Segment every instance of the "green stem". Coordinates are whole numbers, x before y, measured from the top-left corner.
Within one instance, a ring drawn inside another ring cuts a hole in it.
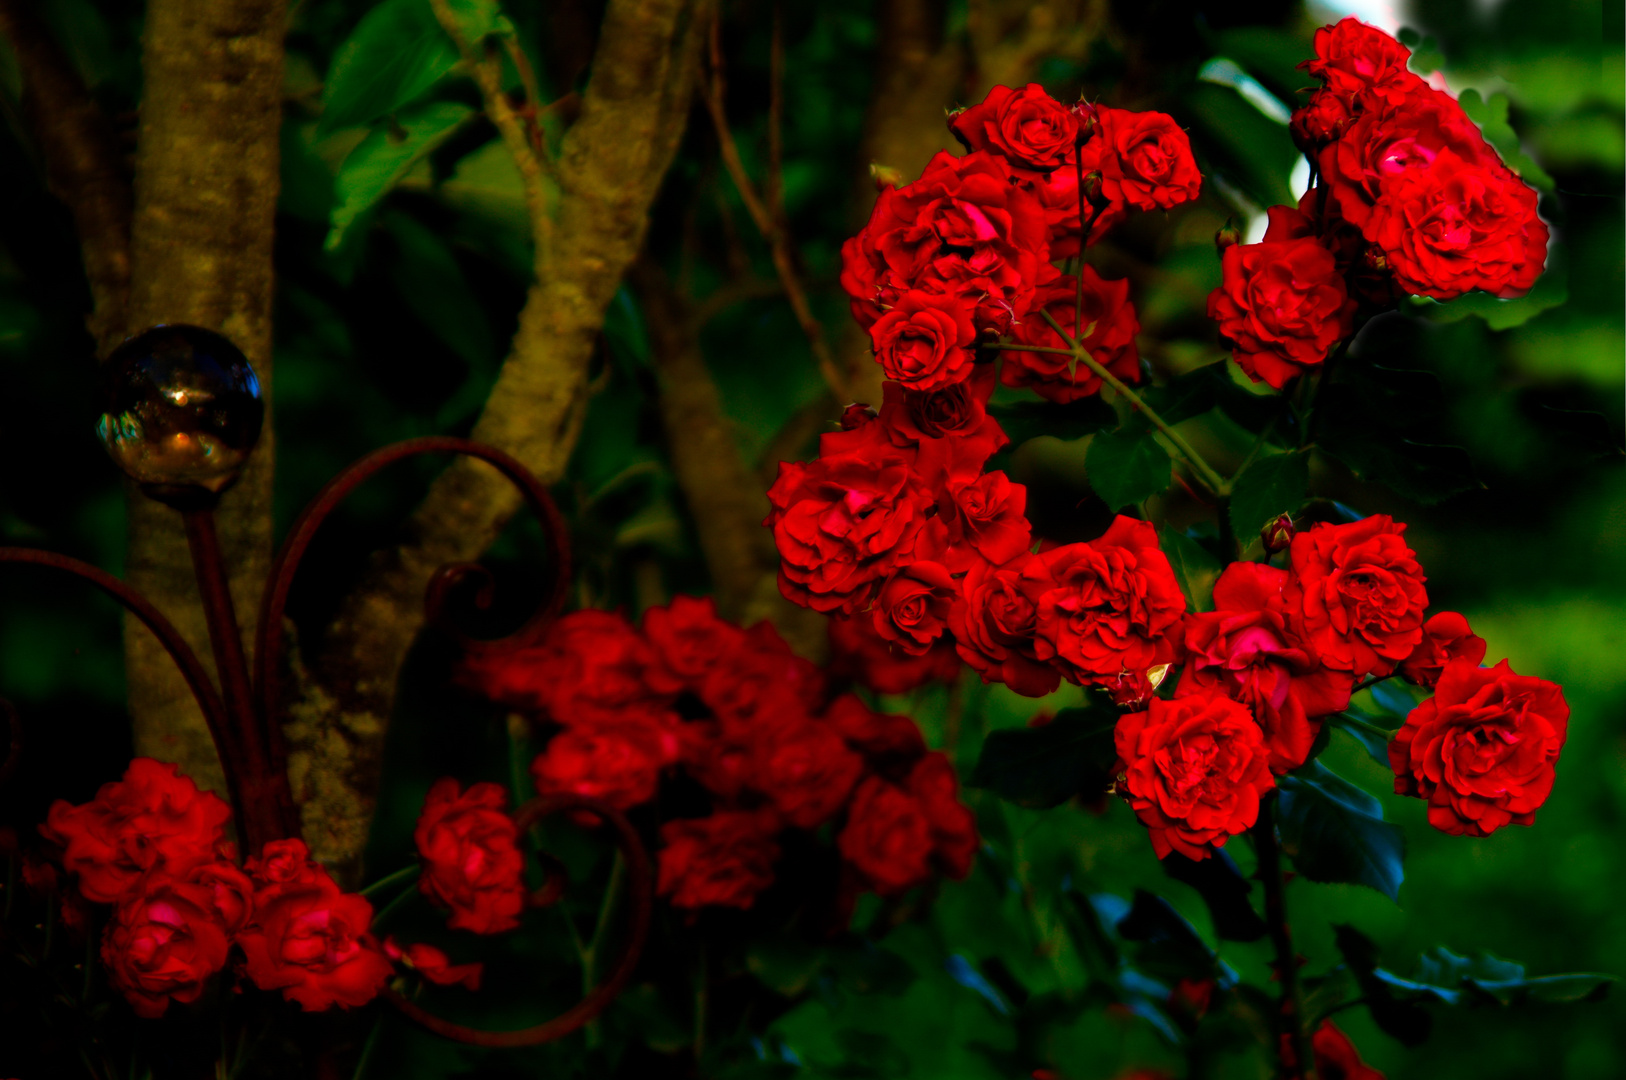
[[[369,897],[380,891],[387,889],[394,885],[410,879],[420,873],[420,866],[413,865],[394,872],[360,890],[359,895]]]
[[[1304,1006],[1299,982],[1297,955],[1292,944],[1287,921],[1284,878],[1281,867],[1281,850],[1275,827],[1276,792],[1271,792],[1261,802],[1252,834],[1257,857],[1257,877],[1264,886],[1265,918],[1275,953],[1275,964],[1281,988],[1277,1020],[1278,1033],[1291,1051],[1295,1064],[1289,1065],[1287,1056],[1278,1045],[1278,1076],[1283,1080],[1316,1080],[1309,1038],[1303,1023]]]
[[[626,871],[625,861],[618,851],[615,857],[605,890],[593,936],[584,948],[580,948],[583,968],[582,979],[582,992],[586,996],[597,984],[597,961],[606,942]],[[602,1044],[602,1027],[596,1018],[587,1025],[587,1039],[589,1047],[596,1047]]]
[[[1172,426],[1167,423],[1136,393],[1090,355],[1088,351],[1063,330],[1048,311],[1041,311],[1042,315],[1051,326],[1072,348],[1072,354],[1092,370],[1100,379],[1145,416],[1177,449],[1180,455],[1197,474],[1199,478],[1214,494],[1222,497],[1229,494],[1230,486]]]
[[[362,1080],[366,1069],[378,1040],[385,1019],[381,1012],[364,1044],[353,1075],[353,1080]]]
[[[409,888],[404,890],[382,908],[376,912],[372,920],[372,927],[375,931],[386,918],[391,915],[409,899],[418,893],[417,888]]]
[[[1395,677],[1399,674],[1398,670],[1387,675],[1381,676],[1375,676],[1367,679],[1354,686],[1351,691],[1352,695]]]

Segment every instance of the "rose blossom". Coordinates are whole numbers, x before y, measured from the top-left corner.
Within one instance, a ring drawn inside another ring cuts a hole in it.
[[[1319,523],[1294,537],[1290,549],[1292,574],[1282,592],[1293,629],[1325,666],[1348,672],[1356,679],[1392,673],[1398,663],[1408,657],[1422,638],[1423,613],[1428,603],[1422,570],[1402,537],[1405,527],[1383,514],[1346,524]]]
[[[839,732],[849,746],[864,755],[871,765],[877,767],[900,762],[912,762],[926,754],[926,746],[918,725],[908,716],[875,713],[854,694],[843,694],[830,704],[823,718],[824,722]]]
[[[1061,681],[1058,669],[1036,659],[1036,641],[1038,608],[1027,587],[1043,580],[1042,567],[1029,576],[1028,569],[1041,566],[1038,556],[1023,554],[1002,567],[980,564],[973,566],[961,583],[961,600],[950,612],[950,623],[959,657],[981,674],[984,682],[1001,681],[1020,694],[1036,698],[1054,691]]]
[[[428,899],[452,911],[448,926],[486,935],[516,928],[527,899],[517,825],[505,811],[508,796],[501,786],[493,783],[475,783],[465,793],[454,778],[442,778],[431,787],[413,835],[423,866],[418,888]]]
[[[659,699],[672,687],[661,682],[663,672],[647,642],[620,613],[588,609],[569,613],[552,625],[540,646],[486,657],[474,654],[465,661],[459,679],[492,699],[524,709],[545,709],[555,722],[570,725],[616,715],[625,708]]]
[[[212,890],[206,885],[179,881],[160,874],[136,882],[117,906],[104,934],[100,953],[111,983],[125,996],[138,1016],[154,1018],[164,1014],[170,1001],[193,1002],[201,995],[205,980],[224,967],[230,942],[228,928],[222,923]]]
[[[743,642],[744,632],[736,625],[720,618],[712,598],[677,595],[668,606],[647,608],[642,619],[643,633],[661,664],[675,681],[691,686],[703,679],[710,670],[733,653]]]
[[[773,882],[773,866],[781,852],[774,838],[778,825],[770,813],[720,810],[705,818],[672,820],[662,825],[657,892],[675,907],[694,909],[709,906],[751,908],[758,894]]]
[[[470,990],[478,990],[483,976],[483,963],[453,965],[445,952],[428,944],[414,943],[402,947],[394,937],[387,937],[383,944],[383,951],[388,958],[415,971],[427,981],[439,985],[461,985]]]
[[[211,792],[200,791],[191,779],[179,773],[178,766],[143,757],[132,760],[122,780],[102,785],[93,801],[76,807],[61,799],[51,805],[46,823],[40,826],[42,836],[63,848],[63,866],[76,875],[84,898],[101,903],[115,902],[127,887],[148,870],[167,869],[177,874],[196,864],[212,860],[225,837],[225,825],[232,815],[227,804]]]
[[[955,584],[947,568],[937,562],[917,561],[901,568],[886,581],[878,593],[872,617],[876,632],[903,651],[915,655],[924,655],[944,634],[950,609],[957,594]]]
[[[1192,154],[1188,136],[1168,115],[1157,112],[1134,112],[1102,106],[1097,108],[1099,131],[1090,145],[1098,150],[1103,196],[1109,201],[1140,209],[1169,208],[1197,197],[1202,179]]]
[[[1553,787],[1556,763],[1567,736],[1569,709],[1560,687],[1542,679],[1516,675],[1505,660],[1491,669],[1480,668],[1462,660],[1446,664],[1432,697],[1416,707],[1388,746],[1396,793],[1427,799],[1429,824],[1452,835],[1486,836],[1507,824],[1530,825]]]
[[[864,607],[880,580],[909,555],[933,499],[901,452],[882,450],[824,456],[807,463],[781,462],[778,478],[767,494],[773,508],[763,523],[771,528],[780,555],[779,588],[787,599],[818,611],[854,611]]]
[[[1371,94],[1380,102],[1403,97],[1423,81],[1408,70],[1410,51],[1392,36],[1353,17],[1346,17],[1336,24],[1319,28],[1314,35],[1313,47],[1317,57],[1297,65],[1323,81],[1332,92],[1348,97],[1358,94]]]
[[[968,873],[978,843],[973,814],[959,801],[952,767],[940,752],[924,755],[900,784],[876,775],[865,779],[852,797],[846,824],[836,841],[840,852],[872,889],[884,896],[896,895],[928,880],[934,865],[952,877],[961,878]]]
[[[864,771],[864,761],[847,747],[838,728],[821,721],[804,720],[756,742],[751,756],[750,785],[766,796],[786,823],[805,829],[814,829],[837,814]]]
[[[1399,286],[1412,293],[1448,301],[1476,288],[1503,298],[1519,296],[1530,289],[1544,268],[1549,230],[1537,215],[1537,193],[1501,162],[1472,162],[1447,149],[1439,152],[1427,166],[1409,169],[1387,182],[1362,233],[1382,250]]]
[[[307,884],[324,880],[328,877],[327,871],[311,858],[308,847],[302,839],[293,838],[268,842],[264,845],[259,855],[248,860],[244,868],[258,889],[272,885],[291,883]]]
[[[1275,236],[1268,230],[1262,243],[1230,245],[1222,255],[1223,283],[1208,296],[1207,315],[1218,323],[1221,337],[1231,345],[1235,361],[1255,382],[1263,381],[1279,391],[1295,376],[1320,366],[1334,344],[1351,333],[1356,304],[1350,297],[1333,252],[1312,236],[1289,239],[1281,236],[1299,214],[1287,207],[1272,207],[1269,212]]]
[[[879,693],[901,694],[933,681],[951,681],[960,671],[960,660],[951,641],[941,640],[923,654],[914,656],[893,647],[893,643],[876,632],[873,619],[865,615],[847,616],[833,615],[827,624],[832,658],[826,668],[831,676],[850,679]]]
[[[969,375],[974,356],[971,348],[977,336],[970,317],[971,307],[956,297],[913,290],[906,293],[869,328],[876,359],[889,378],[914,391],[931,391],[964,381]]]
[[[1039,171],[1051,170],[1071,159],[1079,129],[1077,113],[1054,100],[1038,83],[1029,83],[1020,91],[1004,86],[994,86],[982,102],[953,114],[949,122],[950,131],[971,151],[985,150],[998,154],[1014,167]]]
[[[742,646],[729,658],[730,662],[714,666],[697,691],[702,702],[715,714],[723,734],[732,738],[753,739],[815,709],[823,702],[827,694],[824,673],[805,658],[797,656],[769,622],[763,621],[745,631]]]
[[[1025,314],[1032,290],[1050,259],[1044,210],[1033,195],[1014,184],[1010,166],[993,154],[978,151],[959,158],[939,151],[916,181],[899,188],[883,188],[866,228],[843,245],[841,285],[851,298],[854,317],[868,329],[908,291],[918,289],[957,298],[974,309],[973,321],[978,330],[1006,331],[1012,318]]]
[[[1064,331],[1086,349],[1091,357],[1127,384],[1141,380],[1139,355],[1135,337],[1141,328],[1130,300],[1128,280],[1104,280],[1087,263],[1083,268],[1082,322],[1078,322],[1078,279],[1066,276],[1037,291],[1032,312],[1013,328],[1012,338],[1022,344],[1053,348],[1068,348],[1067,344],[1042,313],[1049,315]],[[1010,387],[1028,387],[1049,400],[1066,403],[1098,393],[1103,383],[1099,376],[1087,365],[1067,354],[1009,350],[1003,352],[1001,382]]]
[[[602,800],[623,811],[654,798],[662,770],[678,761],[680,747],[675,728],[678,722],[672,714],[630,710],[616,719],[565,729],[554,736],[530,766],[539,795],[573,794]]]
[[[391,973],[391,964],[368,932],[373,912],[371,904],[361,895],[343,893],[326,874],[314,882],[293,881],[270,885],[256,892],[254,920],[236,939],[244,954],[243,972],[262,990],[281,990],[286,999],[298,1002],[307,1011],[320,1011],[335,1005],[353,1008],[374,999]]]
[[[1401,676],[1420,687],[1434,688],[1447,662],[1462,661],[1476,667],[1484,660],[1486,641],[1473,633],[1465,617],[1455,612],[1439,612],[1423,623],[1423,637],[1414,650],[1399,666]]]
[[[1002,565],[1027,552],[1032,544],[1031,525],[1025,514],[1027,487],[1012,483],[1003,471],[988,472],[969,482],[948,481],[938,489],[938,514],[928,522],[917,543],[917,555],[943,564],[951,573],[963,573],[979,562]]]
[[[1035,606],[1034,656],[1057,665],[1065,677],[1081,684],[1111,680],[1124,671],[1140,671],[1174,660],[1178,647],[1178,628],[1187,604],[1151,524],[1120,515],[1103,536],[1087,543],[1068,544],[1043,552],[1025,565],[1020,586]]]
[[[1261,730],[1246,705],[1215,693],[1197,693],[1168,701],[1153,697],[1146,712],[1127,714],[1119,718],[1115,734],[1119,788],[1149,832],[1155,853],[1161,859],[1174,850],[1196,861],[1209,857],[1208,845],[1223,846],[1228,838],[1249,828],[1257,819],[1260,797],[1274,786]]]
[[[1303,764],[1320,729],[1319,717],[1347,708],[1352,681],[1347,673],[1323,668],[1288,628],[1282,591],[1289,574],[1261,563],[1231,563],[1217,581],[1213,592],[1215,612],[1188,615],[1185,625],[1186,664],[1176,694],[1219,692],[1248,706],[1264,732],[1271,770],[1280,775]]]

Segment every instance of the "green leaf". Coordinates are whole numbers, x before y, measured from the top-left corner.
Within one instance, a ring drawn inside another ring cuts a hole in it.
[[[1211,977],[1215,968],[1215,956],[1188,921],[1176,911],[1167,900],[1144,889],[1137,889],[1131,909],[1117,925],[1117,932],[1125,940],[1142,943],[1136,954],[1136,966],[1155,977],[1173,979]]]
[[[1216,935],[1223,939],[1246,942],[1258,940],[1266,934],[1268,928],[1248,899],[1252,884],[1242,876],[1234,860],[1223,848],[1210,848],[1210,858],[1194,860],[1174,851],[1161,860],[1162,869],[1172,878],[1197,890],[1208,907]]]
[[[1425,297],[1409,297],[1403,304],[1403,310],[1436,323],[1449,323],[1473,316],[1479,316],[1491,330],[1502,330],[1521,325],[1543,312],[1562,305],[1568,301],[1567,276],[1562,267],[1550,265],[1529,292],[1520,297],[1503,299],[1482,291],[1475,291],[1450,301],[1438,301]]]
[[[1448,990],[1461,988],[1463,1003],[1507,1007],[1531,1003],[1561,1004],[1602,999],[1616,979],[1612,976],[1594,973],[1578,973],[1526,978],[1524,965],[1483,953],[1470,957],[1460,956],[1440,945],[1420,956],[1413,981]]]
[[[1160,547],[1168,559],[1191,609],[1197,613],[1212,610],[1212,595],[1215,582],[1222,571],[1220,562],[1193,538],[1167,524],[1158,529]]]
[[[438,22],[427,0],[384,0],[363,17],[350,36],[335,51],[326,82],[323,113],[318,126],[318,136],[346,127],[367,125],[414,102],[450,72],[460,59],[456,48]]]
[[[1307,450],[1261,457],[1247,466],[1235,481],[1229,507],[1230,518],[1234,535],[1245,543],[1259,534],[1264,525],[1284,513],[1292,514],[1299,510],[1307,499],[1309,458]]]
[[[1341,924],[1334,927],[1336,945],[1361,991],[1371,1016],[1379,1028],[1407,1046],[1415,1047],[1426,1041],[1432,1027],[1433,1017],[1417,1003],[1421,1000],[1440,1000],[1434,988],[1409,984],[1388,977],[1389,973],[1377,968],[1378,951],[1374,942],[1352,926]]]
[[[395,242],[397,256],[389,266],[390,279],[413,314],[475,371],[492,373],[498,360],[497,347],[484,312],[467,283],[462,270],[446,243],[434,232],[407,214],[390,212],[381,223]]]
[[[489,35],[510,35],[514,33],[514,27],[503,14],[497,0],[448,0],[447,6],[457,24],[464,40],[471,44],[477,44]]]
[[[1556,186],[1554,180],[1536,162],[1523,152],[1518,136],[1509,122],[1509,99],[1505,93],[1495,93],[1487,100],[1482,98],[1477,90],[1471,88],[1463,91],[1458,97],[1458,102],[1465,113],[1480,126],[1487,141],[1497,149],[1505,163],[1533,187],[1544,192],[1553,192]]]
[[[1278,820],[1284,849],[1293,857],[1297,869],[1313,882],[1365,884],[1396,901],[1403,875],[1404,835],[1399,826],[1383,821],[1381,805],[1368,793],[1335,774],[1316,761],[1296,772],[1281,778]]]
[[[1341,731],[1358,743],[1370,758],[1386,769],[1390,768],[1388,745],[1391,736],[1389,732],[1349,712],[1342,712],[1325,718],[1326,725]]]
[[[1404,497],[1425,505],[1433,505],[1458,494],[1485,487],[1475,475],[1471,459],[1462,447],[1420,443],[1370,428],[1363,432],[1328,432],[1317,442],[1322,449],[1345,464],[1361,480],[1384,485]]]
[[[1116,413],[1098,396],[1090,396],[1071,403],[1039,402],[1028,401],[991,404],[988,408],[1015,445],[1041,435],[1048,435],[1064,440],[1074,440],[1116,426]]]
[[[1149,387],[1142,391],[1143,400],[1166,422],[1172,425],[1210,411],[1217,406],[1220,380],[1229,381],[1224,361],[1193,369],[1176,377],[1163,386]]]
[[[1056,806],[1081,793],[1095,794],[1104,789],[1116,756],[1114,737],[1117,715],[1107,708],[1062,709],[1051,722],[1040,727],[1000,729],[988,734],[967,785],[992,791],[1001,798],[1021,806],[1038,809]]]
[[[1116,431],[1096,434],[1086,454],[1085,465],[1091,487],[1113,512],[1166,490],[1172,480],[1172,467],[1167,452],[1147,430],[1134,424]]]
[[[346,158],[335,181],[336,204],[332,212],[331,225],[324,247],[329,251],[337,249],[343,241],[345,233],[361,215],[373,206],[421,159],[449,137],[474,114],[472,109],[459,103],[439,102],[428,104],[400,117],[397,131],[377,130],[368,135]]]
[[[793,997],[801,993],[818,973],[826,958],[824,950],[790,934],[755,941],[746,952],[746,967],[765,986],[787,997]]]

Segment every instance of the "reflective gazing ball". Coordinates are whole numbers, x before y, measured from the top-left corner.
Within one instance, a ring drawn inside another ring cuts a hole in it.
[[[114,462],[152,497],[182,509],[209,505],[235,481],[260,435],[265,411],[258,378],[241,351],[222,335],[193,325],[160,325],[122,343],[102,366],[102,412],[97,431]]]

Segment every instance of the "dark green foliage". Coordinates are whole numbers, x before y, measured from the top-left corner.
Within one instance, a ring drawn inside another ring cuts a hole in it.
[[[1091,486],[1107,507],[1112,510],[1139,503],[1168,487],[1171,479],[1171,464],[1167,451],[1144,425],[1131,424],[1117,430],[1098,434],[1093,438],[1086,456],[1086,464]]]
[[[1356,883],[1376,889],[1395,901],[1403,878],[1404,834],[1399,826],[1384,821],[1381,804],[1359,787],[1330,771],[1318,761],[1313,762],[1280,780],[1278,825],[1283,847],[1293,859],[1295,868],[1311,881]]]
[[[1295,514],[1303,504],[1307,495],[1309,472],[1309,453],[1302,451],[1258,457],[1241,472],[1234,483],[1229,508],[1232,531],[1244,544],[1256,536],[1264,525],[1282,513]]]
[[[1105,789],[1116,754],[1112,740],[1118,714],[1099,703],[1086,708],[1064,709],[1043,726],[990,732],[975,766],[967,782],[970,786],[984,788],[1022,807],[1051,808],[1079,794],[1094,796]]]

